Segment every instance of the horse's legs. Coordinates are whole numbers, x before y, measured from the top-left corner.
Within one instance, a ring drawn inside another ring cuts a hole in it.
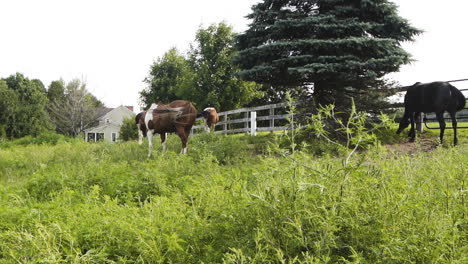
[[[177,126],[176,129],[177,133],[181,140],[182,144],[182,148],[180,154],[186,154],[187,152],[187,145],[188,137],[189,133],[186,133],[185,128],[181,126]]]
[[[410,122],[411,126],[409,134],[410,140],[410,142],[414,142],[415,140],[416,134],[415,130],[414,113],[410,113],[412,114],[409,114]]]
[[[138,124],[138,137],[139,135],[138,143],[140,146],[143,142],[143,133],[140,127],[140,124]]]
[[[422,119],[421,112],[416,112],[414,113],[415,127],[418,132],[422,132],[422,127],[421,129],[422,123]]]
[[[443,115],[443,112],[437,112],[436,115],[436,119],[438,120],[440,129],[440,144],[444,143],[443,142],[443,138],[446,125]]]
[[[209,132],[209,127],[207,119],[204,119],[204,130],[207,132]]]
[[[186,142],[182,144],[185,144],[185,147],[183,149],[183,154],[186,154],[187,153],[187,149],[188,139],[190,135],[192,126],[186,126],[184,129],[185,134],[183,142]]]
[[[166,135],[167,137],[166,133],[160,133],[161,142],[162,146],[162,151],[165,152],[166,150],[166,142],[167,140]]]
[[[457,122],[455,112],[450,112],[450,114],[452,121],[452,125],[454,133],[454,145],[457,145],[458,141],[457,134]]]
[[[150,129],[147,133],[149,147],[148,158],[151,157],[153,146],[153,133]]]

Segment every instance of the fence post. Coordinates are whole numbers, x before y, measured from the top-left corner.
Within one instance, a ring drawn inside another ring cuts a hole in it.
[[[227,118],[227,114],[225,114],[223,120],[224,121],[223,128],[223,132],[226,136],[227,132],[227,123],[228,119]]]
[[[256,136],[257,128],[257,123],[256,121],[257,113],[256,111],[252,111],[251,113],[250,111],[250,130],[251,136]]]
[[[247,121],[249,120],[245,121],[244,126],[245,129],[247,130],[249,127],[249,121]],[[244,118],[247,119],[249,118],[249,113],[248,111],[244,113]],[[245,134],[249,133],[247,131],[246,130]]]
[[[274,122],[275,124],[275,119],[273,118],[271,118],[269,122],[270,128],[272,128],[275,126]],[[269,113],[270,116],[274,116],[275,112],[275,109],[274,108],[270,108]],[[273,130],[269,131],[272,132],[273,132]]]

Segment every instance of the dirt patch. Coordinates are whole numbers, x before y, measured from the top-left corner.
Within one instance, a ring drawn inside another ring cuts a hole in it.
[[[423,152],[430,152],[436,149],[439,145],[438,139],[433,137],[423,137],[425,136],[417,138],[416,142],[409,142],[409,139],[402,140],[398,143],[393,144],[385,145],[385,147],[396,155],[406,154],[410,155]]]

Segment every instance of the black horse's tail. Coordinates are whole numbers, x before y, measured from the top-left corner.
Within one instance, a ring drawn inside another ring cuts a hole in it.
[[[135,118],[135,123],[138,124],[141,117],[144,113],[145,112],[141,112],[137,114]]]
[[[457,111],[461,111],[464,107],[465,109],[466,99],[462,92],[452,85],[450,85],[450,89],[452,96],[452,98],[456,100],[457,104],[456,112]]]

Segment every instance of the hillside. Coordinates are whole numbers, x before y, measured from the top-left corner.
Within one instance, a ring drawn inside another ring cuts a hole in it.
[[[223,136],[203,135],[190,139],[188,156],[178,155],[180,141],[174,135],[169,138],[168,152],[161,154],[158,143],[153,158],[146,159],[147,145],[140,146],[133,142],[113,144],[90,144],[72,140],[59,140],[50,144],[0,145],[0,263],[466,263],[468,258],[466,182],[468,173],[468,137],[462,134],[459,146],[451,147],[451,133],[446,133],[447,143],[442,146],[425,147],[434,137],[433,133],[416,143],[394,144],[405,140],[396,137],[391,145],[378,144],[356,154],[346,163],[347,156],[329,150],[322,143],[320,151],[312,144],[293,154],[287,152],[284,139],[277,135],[264,135],[254,138],[247,136]]]

